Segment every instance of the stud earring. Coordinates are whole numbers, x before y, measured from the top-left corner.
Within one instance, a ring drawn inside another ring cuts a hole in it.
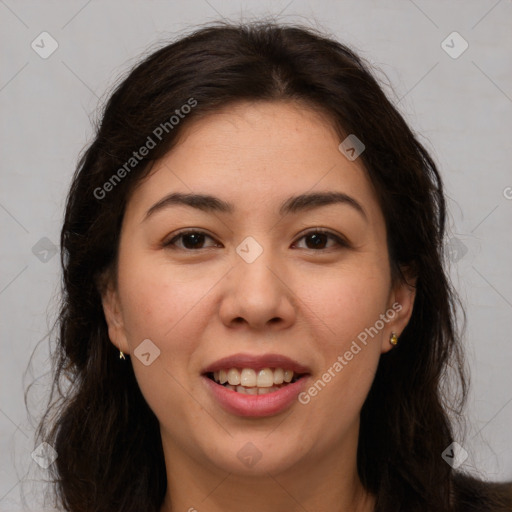
[[[124,354],[121,350],[120,353],[119,358],[124,360],[126,359]]]
[[[398,341],[398,338],[394,332],[392,332],[389,340],[392,345],[397,345]]]

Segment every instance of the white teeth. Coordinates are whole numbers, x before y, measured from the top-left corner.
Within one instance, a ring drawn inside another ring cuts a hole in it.
[[[251,395],[257,395],[258,393],[258,388],[254,387],[247,387],[247,388],[243,386],[237,386],[236,391],[240,393],[243,393]]]
[[[243,369],[241,373],[241,385],[245,386],[246,387],[252,387],[256,386],[257,379],[255,370],[251,369]]]
[[[284,381],[284,370],[281,368],[276,368],[274,371],[274,376],[273,380],[274,384],[282,384]]]
[[[269,368],[260,369],[257,373],[254,369],[248,368],[241,369],[235,368],[230,368],[213,372],[213,377],[216,382],[221,384],[228,388],[242,393],[253,394],[263,394],[280,389],[281,386],[291,382],[295,375],[293,371],[288,369],[278,368],[273,369]]]
[[[240,384],[241,382],[240,376],[240,372],[235,368],[232,368],[228,370],[227,374],[227,378],[230,385],[236,386]]]
[[[293,371],[289,370],[285,370],[284,373],[284,382],[290,383],[293,378]]]
[[[274,374],[270,368],[264,368],[258,372],[256,386],[260,388],[268,388],[273,386],[274,382]]]
[[[240,386],[235,386],[225,385],[224,387],[243,394],[256,395],[261,395],[271,393],[280,389],[279,387],[275,386],[267,388],[261,388],[257,387],[249,388],[239,385]]]

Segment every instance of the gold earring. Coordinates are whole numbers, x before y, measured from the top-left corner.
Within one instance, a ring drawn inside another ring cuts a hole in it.
[[[126,359],[124,354],[121,350],[120,353],[119,358],[124,360]]]
[[[393,345],[397,345],[398,342],[398,338],[394,332],[392,332],[390,338],[390,343]]]

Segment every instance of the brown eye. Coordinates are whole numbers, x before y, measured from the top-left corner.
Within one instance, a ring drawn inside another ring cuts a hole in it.
[[[345,240],[331,232],[323,230],[315,230],[307,233],[302,236],[299,240],[303,239],[308,240],[307,245],[306,249],[319,250],[328,249],[332,247],[325,247],[329,239],[334,240],[335,245],[343,247],[348,247],[349,245]]]
[[[320,251],[337,247],[349,247],[349,243],[337,235],[329,231],[316,229],[305,234],[298,240],[306,239],[306,249]],[[179,233],[167,242],[163,242],[163,247],[174,249],[175,248],[190,251],[208,248],[204,246],[206,239],[214,240],[212,237],[204,232],[195,230],[187,230]],[[328,246],[329,240],[334,241],[334,245]],[[213,244],[208,247],[220,246],[218,244]]]
[[[189,231],[180,232],[169,241],[164,243],[163,246],[173,248],[175,247],[186,250],[202,249],[206,238],[213,240],[213,238],[205,233],[200,231]],[[175,242],[179,240],[182,241],[181,245]]]

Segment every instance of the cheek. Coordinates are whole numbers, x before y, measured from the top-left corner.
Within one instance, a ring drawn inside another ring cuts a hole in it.
[[[206,315],[198,315],[205,293],[211,286],[202,279],[188,280],[176,276],[178,269],[170,270],[169,266],[164,266],[143,257],[137,258],[133,252],[131,256],[119,261],[118,285],[122,303],[124,329],[131,351],[133,368],[140,388],[148,403],[158,417],[164,417],[171,404],[173,408],[185,407],[186,397],[183,392],[183,386],[188,387],[189,373],[205,327]],[[149,345],[157,356],[150,355],[151,364],[147,366],[136,357],[140,352],[139,345],[148,338],[158,349],[159,353]]]
[[[304,407],[308,425],[313,431],[322,432],[321,438],[316,440],[318,447],[328,450],[330,446],[339,442],[352,432],[354,424],[359,421],[361,409],[367,396],[373,381],[378,361],[378,354],[364,349],[345,365],[341,363],[343,370],[337,371],[331,365],[331,371],[321,375],[307,388],[301,398]]]
[[[385,269],[381,270],[374,267],[367,271],[363,268],[348,268],[316,275],[311,279],[304,280],[299,290],[301,300],[307,307],[305,311],[311,311],[310,318],[314,325],[318,325],[326,335],[330,345],[338,349],[348,343],[366,329],[373,325],[385,311],[389,295],[390,285]]]
[[[310,311],[308,322],[316,326],[312,332],[315,339],[315,345],[323,363],[321,373],[308,393],[312,398],[318,396],[317,405],[323,404],[325,414],[334,418],[341,414],[356,415],[364,400],[373,380],[380,356],[384,324],[381,319],[386,310],[389,291],[389,282],[384,269],[379,274],[373,266],[373,272],[356,271],[352,269],[315,279],[315,287],[303,288],[304,301],[308,307],[303,311]],[[327,407],[326,404],[332,404],[333,408]]]
[[[198,314],[201,308],[201,300],[210,286],[201,279],[185,280],[176,276],[176,268],[171,272],[168,266],[162,266],[147,258],[138,258],[133,255],[130,259],[120,260],[118,280],[120,294],[122,298],[123,320],[127,339],[131,349],[133,369],[140,389],[146,401],[161,423],[166,424],[172,423],[171,411],[187,411],[187,417],[200,417],[201,411],[183,390],[190,386],[189,377],[190,369],[195,356],[207,316]],[[160,351],[148,366],[142,363],[134,353],[145,339],[150,340]]]
[[[154,339],[156,343],[165,344],[166,348],[172,348],[173,340],[180,339],[184,333],[180,333],[189,316],[201,301],[206,291],[212,287],[211,279],[196,275],[187,278],[179,267],[171,267],[147,256],[134,257],[120,261],[119,272],[119,288],[122,299],[123,317],[128,338],[131,345],[136,344],[146,338]]]

